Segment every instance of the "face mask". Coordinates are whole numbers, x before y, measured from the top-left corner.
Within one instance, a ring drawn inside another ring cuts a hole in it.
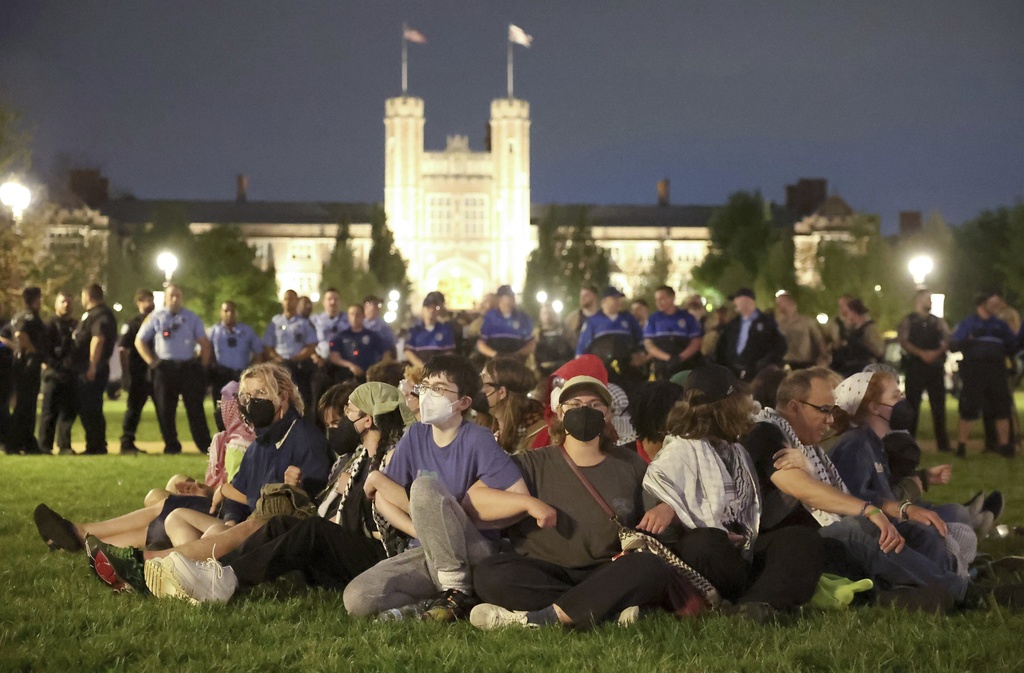
[[[443,396],[436,396],[429,393],[420,397],[420,418],[421,422],[432,425],[442,425],[454,416],[456,413],[453,408],[455,404]]]
[[[356,431],[353,422],[342,416],[340,420],[337,428],[327,428],[327,438],[330,449],[337,455],[351,454],[357,449],[361,442],[360,436]]]
[[[566,411],[563,420],[563,426],[568,434],[579,441],[588,442],[599,436],[605,428],[605,418],[603,413],[599,410],[584,406],[577,409],[570,409]]]
[[[239,405],[239,410],[244,419],[248,422],[256,429],[264,428],[272,424],[275,420],[276,412],[273,401],[259,398],[252,398],[247,406],[243,406]]]
[[[915,413],[906,400],[902,400],[891,407],[891,413],[889,419],[890,430],[911,430],[915,417]]]

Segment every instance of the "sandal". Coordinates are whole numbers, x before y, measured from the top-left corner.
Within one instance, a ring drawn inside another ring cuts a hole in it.
[[[44,504],[40,504],[34,511],[34,520],[40,535],[52,551],[61,550],[74,552],[81,551],[84,546],[73,523],[63,518]]]

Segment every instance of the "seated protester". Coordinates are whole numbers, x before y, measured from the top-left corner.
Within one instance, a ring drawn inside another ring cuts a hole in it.
[[[526,314],[516,308],[516,297],[510,286],[504,285],[497,290],[497,308],[489,310],[484,314],[476,347],[477,351],[488,358],[504,355],[512,356],[525,360],[536,348],[532,322]]]
[[[413,425],[401,440],[385,474],[377,471],[368,476],[363,489],[393,526],[418,539],[418,545],[367,570],[349,583],[344,592],[345,607],[352,616],[367,616],[397,609],[399,617],[413,612],[432,620],[447,621],[465,618],[474,603],[471,567],[495,551],[494,542],[477,529],[487,522],[471,520],[469,512],[476,513],[475,497],[494,497],[496,490],[524,494],[527,490],[517,467],[484,427],[464,421],[463,415],[481,388],[480,377],[468,359],[460,356],[435,356],[424,368],[424,381],[418,388],[421,422]]]
[[[656,380],[645,382],[636,389],[630,402],[630,419],[637,439],[636,444],[637,453],[645,462],[650,463],[663,446],[667,433],[667,419],[671,410],[684,395],[683,386],[667,381]]]
[[[599,380],[581,375],[566,382],[558,401],[558,423],[554,445],[516,456],[532,497],[506,499],[507,509],[500,514],[515,521],[508,532],[514,552],[497,554],[478,563],[474,571],[474,586],[483,603],[473,608],[469,619],[474,626],[486,630],[508,626],[531,627],[553,624],[584,627],[620,616],[626,608],[672,606],[675,573],[667,563],[653,554],[633,553],[612,561],[622,551],[616,525],[574,471],[575,466],[607,502],[623,525],[632,526],[643,516],[643,478],[646,466],[632,451],[614,446],[605,433],[610,421],[611,394]]]
[[[566,333],[566,328],[560,320],[558,315],[549,304],[544,303],[540,308],[538,315],[539,319],[535,334],[537,344],[534,356],[537,366],[539,377],[546,377],[574,357],[574,347],[569,337]]]
[[[811,599],[822,571],[823,543],[813,529],[797,526],[760,531],[762,504],[757,474],[752,460],[739,441],[752,426],[753,401],[729,368],[711,362],[693,370],[684,385],[685,397],[672,411],[667,422],[669,436],[650,464],[643,484],[649,503],[655,503],[637,527],[665,537],[679,557],[709,580],[734,607],[726,610],[760,621],[774,620],[779,611],[792,611]]]
[[[584,355],[571,360],[550,375],[547,380],[542,399],[545,404],[544,413],[547,427],[539,432],[534,441],[531,448],[541,448],[552,445],[551,434],[558,422],[557,410],[559,397],[566,381],[577,376],[589,376],[597,379],[607,386],[608,378],[607,372],[598,357],[593,355]]]
[[[629,398],[623,388],[618,385],[609,382],[607,387],[612,397],[611,412],[611,422],[614,433],[614,440],[617,445],[627,446],[632,450],[636,440],[636,436],[632,426],[629,409],[630,405]]]
[[[330,344],[330,362],[349,369],[358,381],[365,381],[367,369],[382,360],[388,349],[378,334],[364,327],[363,318],[363,305],[353,303],[348,309],[349,327],[338,334]]]
[[[642,330],[634,317],[621,309],[623,294],[615,287],[608,287],[602,294],[600,311],[586,320],[581,330],[576,350],[576,355],[593,354],[600,358],[608,372],[609,380],[622,386],[628,393],[645,378],[643,368],[647,361],[643,346]]]
[[[915,536],[939,535],[945,539],[945,546],[955,563],[951,567],[964,577],[977,552],[977,538],[969,524],[955,522],[957,505],[943,511],[952,521],[946,520],[935,511],[915,504],[909,500],[898,501],[892,490],[891,478],[882,438],[893,429],[908,430],[916,415],[899,390],[898,380],[892,374],[878,371],[858,373],[844,380],[836,389],[837,415],[836,428],[841,434],[830,455],[831,459],[851,494],[881,508],[888,516],[899,521],[898,528],[913,547]]]
[[[782,366],[772,364],[767,366],[760,371],[750,383],[751,393],[755,401],[763,408],[776,406],[776,395],[779,386],[789,373]]]
[[[762,533],[792,526],[805,526],[818,531],[825,540],[824,572],[855,579],[871,578],[885,601],[921,606],[915,601],[936,599],[936,607],[947,605],[950,600],[963,598],[968,582],[947,567],[945,544],[939,535],[921,535],[913,531],[916,546],[906,544],[900,532],[883,511],[870,502],[850,494],[837,469],[820,445],[823,435],[831,423],[836,400],[831,370],[816,367],[791,372],[780,385],[776,395],[777,408],[763,408],[755,418],[756,425],[743,442],[754,462],[762,494]]]
[[[398,387],[404,398],[406,404],[414,416],[416,421],[420,420],[418,385],[423,381],[423,366],[407,366],[405,370],[405,376]]]
[[[671,287],[664,285],[655,290],[655,303],[658,310],[650,316],[643,330],[643,343],[654,364],[654,372],[657,379],[667,380],[680,371],[693,369],[704,360],[700,350],[703,340],[703,328],[692,314],[677,307],[675,302],[676,292]]]
[[[423,302],[420,320],[411,327],[404,346],[404,355],[413,365],[421,367],[435,355],[453,353],[456,346],[455,336],[451,324],[439,321],[439,316],[444,304],[444,299],[442,293],[434,291],[427,294]]]
[[[538,434],[546,427],[543,403],[528,397],[535,384],[533,374],[519,359],[500,356],[488,361],[481,373],[482,391],[488,403],[488,414],[493,420],[491,428],[498,443],[510,455],[529,451]]]

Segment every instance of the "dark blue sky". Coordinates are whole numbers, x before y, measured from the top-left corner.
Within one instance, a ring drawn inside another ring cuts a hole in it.
[[[0,5],[0,96],[23,112],[34,133],[35,166],[41,173],[65,157],[102,167],[116,188],[147,198],[233,198],[236,173],[250,175],[250,199],[371,201],[383,199],[383,104],[400,90],[400,30],[403,19],[427,35],[428,45],[410,45],[410,93],[426,99],[428,149],[441,149],[447,134],[468,133],[472,147],[480,150],[491,99],[505,94],[506,29],[512,21],[534,36],[533,48],[516,48],[516,95],[531,102],[533,202],[653,203],[657,179],[670,177],[673,203],[721,203],[732,190],[760,188],[767,197],[782,201],[785,185],[801,177],[822,177],[857,209],[880,214],[890,230],[900,209],[938,210],[954,224],[1024,196],[1024,1],[751,2],[685,1],[490,2],[475,0],[422,2],[77,0],[1,0]]]

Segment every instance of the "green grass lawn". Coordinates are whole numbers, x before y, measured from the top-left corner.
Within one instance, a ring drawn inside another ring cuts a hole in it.
[[[467,624],[443,625],[423,623],[383,624],[346,616],[340,594],[317,590],[297,593],[281,583],[238,598],[226,606],[189,604],[113,594],[92,575],[84,555],[48,552],[34,529],[31,512],[40,501],[77,521],[110,517],[140,505],[145,492],[178,471],[202,476],[206,458],[188,454],[178,456],[0,457],[4,486],[0,492],[0,672],[13,671],[450,671],[790,671],[1024,671],[1024,616],[996,608],[951,616],[923,616],[890,609],[864,608],[838,613],[809,613],[791,627],[764,627],[715,615],[680,621],[667,616],[651,617],[628,629],[608,625],[589,632],[566,632],[558,629],[482,633]],[[1012,461],[989,455],[977,455],[954,461],[953,482],[928,493],[936,501],[964,501],[978,489],[1001,489],[1009,501],[1003,523],[1024,526],[1024,458]],[[997,554],[1024,553],[1024,537],[983,542],[983,550]],[[925,452],[926,464],[942,462],[935,453]],[[118,415],[112,402],[107,413]]]

